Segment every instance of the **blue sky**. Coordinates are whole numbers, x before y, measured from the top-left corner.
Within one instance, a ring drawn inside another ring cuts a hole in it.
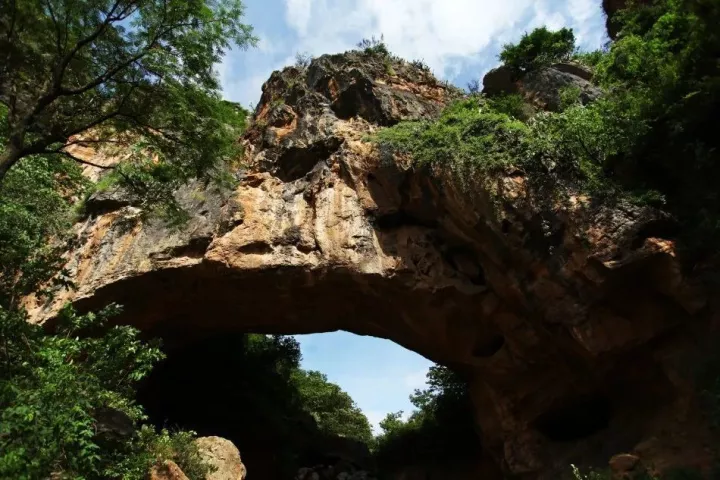
[[[389,341],[372,337],[359,336],[348,332],[333,332],[329,333],[296,336],[300,342],[303,358],[302,365],[304,369],[318,370],[326,374],[330,380],[348,392],[375,427],[388,413],[403,410],[407,415],[412,409],[408,396],[417,388],[425,388],[425,376],[432,362],[417,354]]]
[[[226,98],[248,106],[255,105],[260,97],[262,84],[273,71],[293,63],[296,53],[301,52],[316,56],[350,50],[362,38],[384,35],[385,42],[393,53],[408,60],[423,59],[437,76],[464,88],[470,80],[479,79],[498,63],[497,56],[503,44],[517,41],[523,32],[544,25],[550,28],[572,27],[581,48],[591,51],[600,47],[607,41],[600,0],[246,0],[246,21],[253,25],[260,40],[258,47],[246,51],[232,50],[218,68]],[[374,425],[389,412],[412,409],[407,396],[416,388],[422,388],[429,361],[388,341],[342,332],[299,336],[304,356],[303,367],[324,372],[352,396]]]
[[[304,52],[314,56],[351,50],[360,39],[383,34],[387,44],[394,54],[407,59],[423,59],[441,79],[447,79],[463,88],[469,80],[480,78],[497,63],[497,54],[504,43],[516,41],[523,32],[545,24],[548,28],[573,27],[580,47],[587,49],[598,49],[606,40],[600,0],[245,0],[247,22],[251,24],[260,40],[258,47],[245,51],[232,51],[218,67],[226,98],[248,106],[258,101],[262,84],[273,71],[293,63],[296,52]]]

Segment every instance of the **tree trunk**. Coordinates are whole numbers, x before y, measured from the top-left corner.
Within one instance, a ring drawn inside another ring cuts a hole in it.
[[[21,157],[21,150],[17,148],[10,143],[1,154],[0,152],[0,185],[2,185],[3,180],[10,169]]]

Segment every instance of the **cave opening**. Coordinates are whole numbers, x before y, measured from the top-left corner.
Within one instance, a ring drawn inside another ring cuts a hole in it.
[[[560,442],[568,442],[577,441],[591,436],[609,427],[612,417],[612,405],[608,398],[602,395],[597,394],[574,397],[552,408],[537,418],[534,423],[534,427],[551,441]]]
[[[317,418],[305,411],[298,400],[298,390],[288,380],[292,375],[292,364],[297,361],[305,371],[319,371],[348,393],[368,419],[375,434],[379,433],[379,423],[387,413],[403,410],[407,412],[412,408],[408,396],[417,388],[425,388],[425,375],[432,362],[388,340],[339,332],[286,337],[224,332],[167,349],[167,358],[159,364],[140,386],[137,399],[145,408],[151,423],[160,428],[193,430],[200,436],[219,436],[232,441],[238,448],[250,475],[256,479],[294,479],[299,468],[343,462],[359,470],[372,470],[373,464],[369,451],[357,442],[328,434],[319,428]],[[268,340],[262,347],[257,342],[259,336]],[[276,338],[279,343],[272,348],[267,348]],[[293,351],[298,342],[303,353]]]

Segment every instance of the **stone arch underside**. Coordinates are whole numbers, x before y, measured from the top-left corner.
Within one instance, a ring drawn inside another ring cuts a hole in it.
[[[349,55],[319,57],[306,72],[290,67],[270,78],[245,139],[248,168],[237,172],[238,186],[227,192],[196,181],[178,190],[176,197],[192,217],[181,229],[171,229],[157,219],[147,219],[118,191],[97,192],[88,202],[86,217],[76,225],[78,246],[69,253],[67,268],[77,289],[60,291],[51,303],[27,299],[33,322],[51,322],[61,305],[70,301],[82,312],[116,301],[125,307],[120,320],[179,344],[227,330],[291,334],[342,330],[390,339],[433,360],[464,371],[471,380],[476,419],[485,448],[506,472],[549,477],[570,463],[603,463],[609,455],[644,445],[648,458],[699,457],[686,437],[678,436],[669,451],[643,442],[664,431],[686,432],[700,443],[707,438],[689,380],[678,369],[678,354],[694,350],[693,330],[682,325],[700,325],[708,318],[704,291],[683,275],[666,225],[671,221],[661,211],[629,205],[598,206],[569,190],[562,204],[531,191],[522,172],[513,170],[460,187],[449,173],[412,168],[404,158],[390,157],[367,141],[377,125],[434,116],[453,94],[447,87],[429,81],[407,64],[393,66],[398,75],[390,77],[381,61]],[[88,149],[81,152],[96,163],[108,160]],[[373,106],[350,116],[347,111],[365,103]]]

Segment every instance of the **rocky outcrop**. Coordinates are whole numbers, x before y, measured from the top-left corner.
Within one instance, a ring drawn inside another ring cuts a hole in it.
[[[193,215],[182,230],[170,230],[158,220],[145,220],[133,206],[107,203],[77,225],[79,247],[68,255],[68,269],[78,289],[59,292],[52,302],[27,301],[35,322],[50,322],[64,301],[86,311],[115,301],[126,306],[119,320],[164,337],[168,345],[192,342],[206,335],[230,331],[301,333],[343,330],[386,338],[463,372],[470,379],[478,429],[488,456],[505,472],[529,478],[552,478],[570,465],[604,465],[617,452],[633,452],[659,467],[685,462],[705,468],[712,457],[702,446],[713,442],[685,368],[706,332],[711,312],[705,290],[682,270],[673,238],[673,220],[659,211],[627,204],[604,205],[569,190],[559,197],[545,198],[530,190],[522,171],[510,169],[495,178],[479,178],[476,185],[461,187],[447,174],[412,167],[407,158],[392,157],[367,140],[381,125],[433,116],[458,93],[407,63],[354,53],[319,57],[306,69],[288,68],[270,76],[246,137],[247,169],[238,173],[239,185],[228,193],[195,183],[178,192],[178,199]]]
[[[561,92],[568,88],[577,90],[581,103],[586,104],[599,98],[603,92],[591,82],[593,76],[591,71],[577,63],[566,62],[557,64],[519,75],[510,68],[503,65],[491,70],[483,79],[483,93],[491,97],[504,94],[520,94],[530,103],[543,110],[558,111],[561,106]]]
[[[162,464],[153,466],[150,472],[149,480],[189,480],[188,478],[179,466],[175,462],[168,460]]]
[[[201,437],[195,441],[202,460],[213,468],[212,472],[206,476],[206,480],[244,480],[247,475],[247,470],[241,459],[240,453],[236,446],[228,440],[218,437]]]
[[[202,437],[195,440],[201,460],[211,467],[211,472],[206,475],[204,480],[244,480],[247,475],[247,470],[241,460],[240,453],[233,443],[226,439],[218,437]],[[188,478],[179,466],[173,460],[167,460],[161,464],[153,466],[150,472],[149,480],[188,480]]]

